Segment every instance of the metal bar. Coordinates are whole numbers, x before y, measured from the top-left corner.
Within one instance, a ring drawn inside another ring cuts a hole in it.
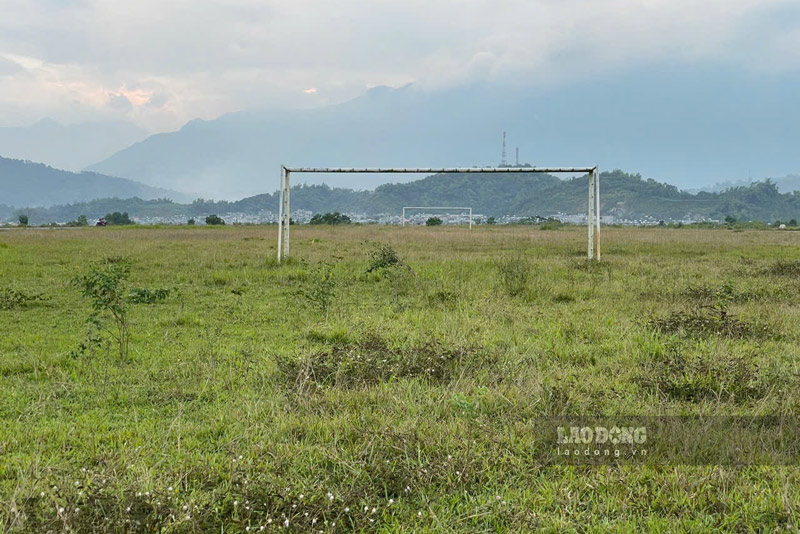
[[[280,194],[279,207],[278,230],[278,241],[277,260],[279,263],[282,259],[283,228],[283,219],[284,199],[285,179],[284,174],[286,169],[281,165],[280,180]]]
[[[600,259],[600,247],[599,243],[600,235],[600,218],[601,220],[600,211],[600,174],[599,169],[595,169],[594,173],[595,177],[595,216],[596,220],[595,229],[595,259],[599,261]]]
[[[285,168],[285,173],[284,182],[285,186],[284,199],[285,204],[284,209],[284,221],[283,225],[284,233],[284,237],[283,244],[284,248],[283,253],[284,257],[288,258],[290,254],[290,227],[291,223],[290,198],[291,191],[290,178],[290,170]]]
[[[449,210],[470,210],[473,208],[467,207],[443,207],[423,206],[407,206],[402,209],[426,209]]]
[[[491,167],[443,168],[328,168],[306,167],[287,167],[286,171],[300,173],[432,173],[546,173],[592,173],[597,167],[519,167]]]
[[[595,209],[595,174],[593,171],[589,176],[588,199],[587,221],[588,231],[588,259],[590,260],[594,259],[594,246],[595,236],[594,232],[595,228],[595,219],[594,215]]]

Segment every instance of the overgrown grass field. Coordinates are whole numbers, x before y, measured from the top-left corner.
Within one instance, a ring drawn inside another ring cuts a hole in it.
[[[476,228],[292,227],[292,261],[275,264],[277,228],[268,227],[17,230],[0,232],[0,527],[3,532],[576,532],[797,531],[800,512],[798,465],[569,465],[537,456],[532,419],[561,415],[798,415],[800,411],[800,232],[669,229],[602,229],[602,262],[587,263],[585,228],[480,227]],[[118,342],[114,319],[84,295],[87,276],[118,264],[130,267],[117,286],[130,338],[125,351]]]

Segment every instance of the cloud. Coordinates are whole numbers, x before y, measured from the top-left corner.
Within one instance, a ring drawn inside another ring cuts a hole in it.
[[[754,72],[776,72],[800,69],[800,11],[795,0],[505,0],[291,0],[210,0],[200,3],[189,0],[119,2],[115,0],[5,0],[0,6],[0,114],[11,113],[75,115],[91,113],[124,116],[152,129],[173,128],[194,117],[212,117],[228,111],[268,105],[285,107],[310,105],[305,95],[316,89],[315,104],[346,99],[373,85],[400,85],[411,82],[428,89],[485,81],[539,86],[562,83],[654,63],[719,63]]]

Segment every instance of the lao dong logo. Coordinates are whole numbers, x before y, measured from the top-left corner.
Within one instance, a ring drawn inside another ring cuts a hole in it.
[[[647,454],[647,449],[641,446],[647,442],[647,434],[646,427],[621,426],[613,426],[609,428],[602,426],[589,427],[569,426],[571,427],[557,426],[557,441],[558,445],[556,449],[558,456],[597,457],[612,456],[616,458],[625,457],[643,456]]]

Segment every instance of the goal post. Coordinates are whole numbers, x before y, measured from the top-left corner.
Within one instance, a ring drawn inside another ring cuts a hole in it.
[[[291,173],[312,173],[393,174],[397,173],[412,174],[474,174],[543,173],[547,174],[566,173],[574,174],[578,172],[589,176],[587,215],[588,239],[587,255],[589,260],[600,260],[599,240],[600,222],[599,166],[585,167],[486,167],[446,168],[333,168],[311,167],[288,167],[282,164],[280,176],[280,201],[279,208],[277,261],[290,257],[290,215]]]
[[[473,212],[471,207],[444,207],[422,206],[404,206],[402,209],[402,219],[401,226],[405,227],[406,217],[406,210],[437,210],[460,211],[468,211],[469,215],[469,228],[472,229],[473,223]]]

